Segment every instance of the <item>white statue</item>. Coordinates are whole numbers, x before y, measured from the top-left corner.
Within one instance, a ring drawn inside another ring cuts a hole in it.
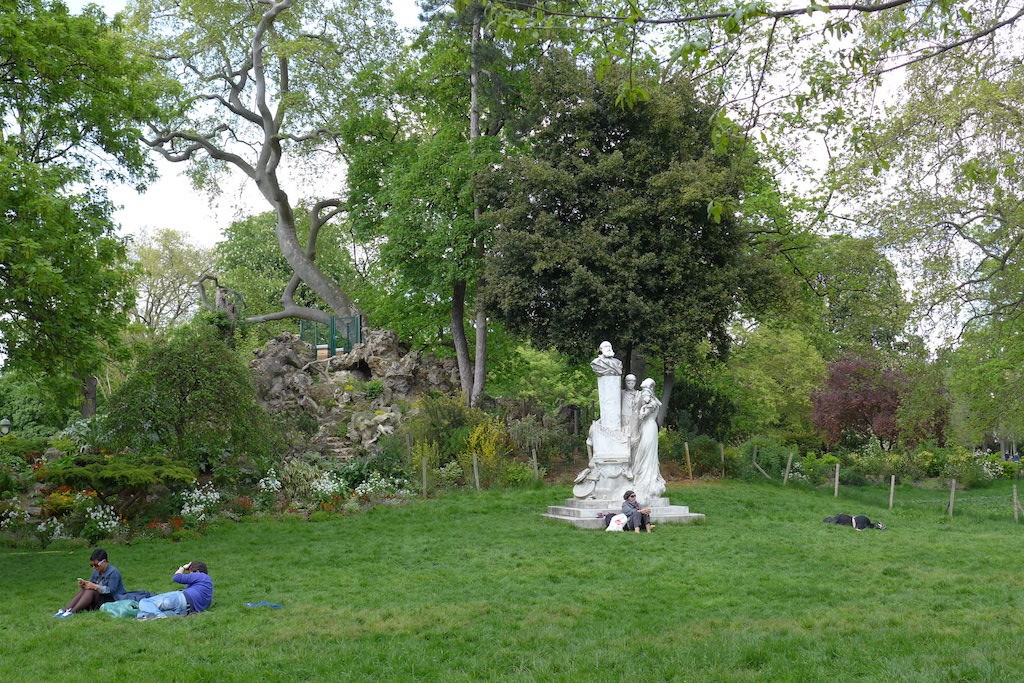
[[[662,403],[654,394],[655,381],[648,377],[641,384],[641,391],[638,399],[636,416],[638,427],[638,439],[635,447],[632,451],[632,461],[633,487],[641,500],[648,501],[662,496],[665,490],[665,482],[660,473],[658,454],[658,430],[657,417]]]
[[[632,374],[627,374],[624,379],[626,388],[621,391],[621,430],[629,436],[632,444],[636,439],[638,435],[637,406],[640,394],[636,389],[636,377]]]
[[[597,376],[599,419],[593,422],[588,432],[587,444],[589,458],[588,467],[578,475],[573,491],[577,498],[614,499],[629,487],[631,475],[630,466],[630,439],[622,428],[622,395],[621,384],[622,362],[615,358],[611,343],[605,340],[600,345],[600,353],[590,364]]]
[[[596,359],[591,361],[591,367],[598,376],[611,376],[609,375],[621,376],[622,372],[622,363],[619,359],[615,358],[611,343],[608,341],[603,341],[599,348],[600,352]]]

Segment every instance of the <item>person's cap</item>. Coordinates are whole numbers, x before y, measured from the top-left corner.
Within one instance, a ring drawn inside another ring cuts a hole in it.
[[[628,499],[629,498],[634,495],[635,495],[635,491],[629,490],[625,492],[623,496],[624,500]]]

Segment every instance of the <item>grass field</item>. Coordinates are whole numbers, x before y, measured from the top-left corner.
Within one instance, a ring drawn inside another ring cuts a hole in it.
[[[0,550],[4,598],[0,603],[0,678],[5,681],[500,680],[558,681],[1020,681],[1024,675],[1021,556],[1024,525],[1012,521],[1009,482],[959,496],[953,520],[942,512],[949,491],[898,490],[896,510],[887,510],[887,488],[843,489],[838,500],[829,491],[727,481],[670,488],[672,501],[708,515],[703,526],[659,526],[652,535],[582,531],[539,514],[568,495],[568,487],[457,494],[320,522],[273,520],[214,526],[204,538],[188,543],[153,541],[107,548],[130,589],[171,590],[170,575],[183,561],[205,560],[217,587],[212,610],[190,618],[136,622],[88,612],[63,621],[50,617],[74,592],[74,577],[87,575],[89,551]],[[889,530],[859,532],[820,523],[836,512],[865,513],[888,524]],[[245,601],[281,602],[281,610],[245,608]]]

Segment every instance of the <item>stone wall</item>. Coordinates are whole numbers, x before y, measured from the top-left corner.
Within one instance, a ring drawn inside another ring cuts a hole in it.
[[[344,461],[371,451],[381,435],[393,433],[403,419],[400,404],[407,404],[431,391],[452,394],[461,390],[455,359],[439,359],[432,355],[409,351],[392,331],[363,329],[363,343],[331,358],[317,360],[313,349],[292,332],[283,333],[255,352],[251,363],[260,402],[271,413],[300,413],[317,423],[316,433],[309,440],[301,439],[292,448],[297,451],[315,451]]]

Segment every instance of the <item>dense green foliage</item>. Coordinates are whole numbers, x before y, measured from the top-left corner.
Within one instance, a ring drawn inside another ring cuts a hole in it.
[[[96,10],[72,16],[62,3],[39,0],[5,0],[0,6],[0,202],[0,311],[0,355],[8,367],[21,366],[35,373],[81,379],[98,368],[109,344],[114,344],[127,320],[125,309],[132,301],[123,241],[116,236],[110,205],[101,191],[82,188],[98,178],[145,179],[149,167],[137,141],[139,121],[157,116],[156,90],[148,84],[149,62],[133,58],[119,29]]]
[[[267,413],[256,403],[255,392],[249,372],[225,342],[217,328],[199,321],[156,341],[139,359],[135,369],[111,398],[108,407],[112,445],[141,454],[168,454],[194,471],[208,474],[218,482],[257,481],[266,470],[279,442]]]
[[[88,612],[62,621],[49,617],[75,591],[74,578],[87,570],[88,549],[54,546],[48,553],[0,548],[0,568],[9,583],[5,617],[0,623],[8,681],[62,679],[70,669],[85,679],[131,678],[145,661],[154,680],[203,679],[248,681],[259,677],[383,680],[698,680],[717,681],[824,680],[865,681],[1014,680],[1024,664],[1020,646],[1022,579],[1012,571],[1020,528],[1014,525],[1006,486],[992,502],[961,496],[953,519],[942,514],[949,491],[898,490],[895,510],[887,510],[887,487],[840,494],[763,484],[697,484],[668,491],[674,500],[708,516],[700,526],[659,525],[651,536],[582,531],[539,515],[567,495],[567,488],[460,494],[324,522],[306,523],[297,518],[213,527],[206,537],[185,543],[156,540],[106,548],[129,589],[171,590],[170,574],[183,560],[204,560],[216,585],[212,609],[198,616],[144,624]],[[820,522],[836,512],[865,513],[890,527],[884,532],[861,532]],[[623,621],[643,631],[638,646],[624,645],[619,629]],[[244,607],[261,599],[284,605],[280,610]]]
[[[139,272],[135,281],[136,297],[133,321],[144,334],[150,335],[187,322],[199,307],[199,294],[194,283],[211,268],[212,260],[209,250],[193,245],[185,233],[170,229],[163,229],[150,234],[143,234],[132,246],[130,257],[138,264]]]
[[[522,122],[530,146],[523,155],[505,160],[491,178],[491,219],[496,225],[496,243],[487,272],[497,312],[508,327],[542,347],[551,346],[580,358],[592,354],[603,339],[614,339],[622,357],[628,358],[630,349],[643,350],[670,370],[700,353],[701,342],[709,339],[720,353],[729,346],[725,325],[743,296],[746,241],[742,226],[729,211],[714,216],[709,204],[735,205],[749,164],[741,147],[713,148],[708,121],[714,108],[696,99],[690,82],[680,79],[664,83],[646,100],[627,110],[616,104],[617,80],[600,81],[562,54],[534,76],[530,117]]]

